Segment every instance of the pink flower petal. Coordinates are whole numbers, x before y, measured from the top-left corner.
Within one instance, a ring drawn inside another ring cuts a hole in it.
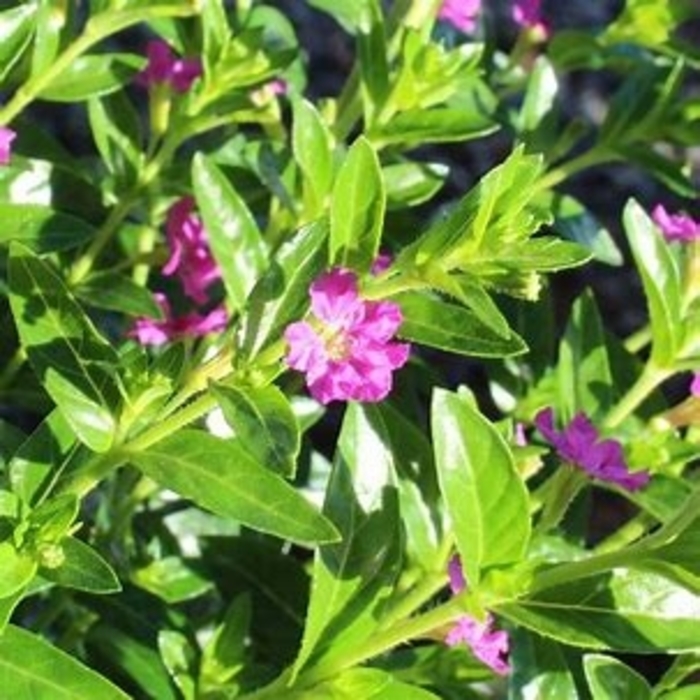
[[[659,228],[666,239],[670,242],[676,241],[685,242],[689,242],[700,238],[700,223],[685,214],[672,214],[668,212],[662,204],[657,204],[654,208],[651,215],[653,221]]]
[[[0,165],[5,165],[9,164],[11,156],[11,145],[16,136],[16,132],[7,127],[0,127]]]

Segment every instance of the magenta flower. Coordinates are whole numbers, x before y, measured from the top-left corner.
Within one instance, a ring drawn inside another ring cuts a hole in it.
[[[11,152],[11,145],[16,136],[16,132],[7,127],[0,127],[0,165],[6,165],[10,162]]]
[[[176,58],[169,45],[164,40],[150,40],[147,45],[147,52],[148,62],[147,67],[136,77],[139,84],[148,87],[163,84],[167,84],[177,92],[183,93],[188,91],[195,79],[202,75],[202,65],[199,58]]]
[[[659,228],[668,242],[676,241],[687,242],[700,239],[700,223],[685,214],[670,214],[662,204],[657,204],[654,208],[651,215],[653,221]]]
[[[170,208],[166,223],[166,234],[171,253],[169,258],[162,269],[163,275],[170,276],[176,274],[181,281],[186,295],[199,304],[207,302],[207,289],[221,278],[220,270],[210,251],[206,232],[199,216],[194,213],[194,199],[190,197],[183,197]]]
[[[509,638],[507,632],[493,629],[494,620],[492,615],[488,614],[485,620],[481,622],[467,615],[463,615],[458,618],[454,626],[446,636],[445,641],[450,647],[462,643],[468,644],[475,657],[491,668],[496,674],[505,675],[510,672],[510,666],[508,661],[509,645]],[[453,556],[448,565],[448,571],[452,593],[456,595],[465,589],[466,585],[460,561],[458,556]]]
[[[408,358],[410,345],[390,341],[403,321],[400,306],[391,302],[376,302],[364,300],[359,296],[357,278],[353,272],[340,268],[334,268],[317,279],[312,285],[310,291],[313,320],[291,323],[283,333],[288,346],[286,361],[289,366],[305,373],[310,394],[324,405],[334,400],[350,400],[368,402],[382,401],[392,388],[392,372],[404,365]]]
[[[631,491],[636,490],[646,485],[651,477],[647,471],[630,472],[625,460],[621,445],[618,441],[610,439],[601,440],[597,429],[583,412],[578,413],[563,431],[557,431],[554,427],[554,416],[552,408],[546,408],[538,413],[534,421],[535,425],[540,432],[555,448],[561,458],[583,469],[592,477],[602,481],[614,483],[623,488]]]
[[[205,314],[193,313],[178,317],[174,317],[167,299],[163,294],[158,293],[154,296],[163,313],[164,319],[142,318],[137,319],[128,334],[143,345],[161,345],[183,337],[199,337],[223,330],[226,326],[228,319],[226,310],[222,307],[217,308]]]
[[[473,32],[476,26],[476,20],[481,8],[481,0],[443,0],[442,5],[438,12],[438,18],[450,24],[457,29],[465,33],[469,33]]]
[[[690,386],[690,394],[697,397],[700,397],[700,372],[696,372],[693,376]]]
[[[393,262],[393,256],[388,253],[380,253],[374,259],[370,268],[370,273],[375,276],[381,275],[388,270]]]
[[[512,7],[512,17],[515,23],[523,28],[535,30],[545,38],[549,35],[549,28],[543,20],[541,14],[541,0],[514,0]]]

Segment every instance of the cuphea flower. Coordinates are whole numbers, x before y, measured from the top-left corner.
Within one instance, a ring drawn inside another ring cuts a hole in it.
[[[202,75],[202,65],[199,58],[176,58],[169,45],[164,40],[151,40],[147,46],[147,52],[148,62],[147,66],[138,76],[139,83],[147,87],[163,84],[167,84],[177,92],[183,93],[188,91],[195,79]]]
[[[196,312],[177,317],[173,316],[169,303],[165,295],[158,293],[154,296],[163,313],[163,319],[145,318],[137,319],[128,334],[144,345],[161,345],[182,337],[199,337],[223,330],[226,326],[228,318],[226,310],[221,307],[215,309],[205,314],[201,314]]]
[[[497,674],[504,675],[510,672],[510,666],[508,661],[509,645],[509,638],[507,632],[493,629],[494,621],[493,617],[489,613],[483,622],[467,615],[463,615],[459,617],[445,639],[446,643],[451,646],[464,643],[470,647],[474,656],[490,667]],[[449,561],[448,570],[451,591],[455,595],[465,589],[466,585],[459,557],[455,556]]]
[[[194,198],[184,197],[176,202],[169,211],[166,223],[166,234],[171,253],[162,271],[165,276],[177,275],[182,283],[185,294],[198,304],[207,302],[207,289],[221,277],[220,270],[210,251],[206,232],[199,216],[194,213]]]
[[[481,0],[444,0],[438,13],[438,18],[450,24],[459,30],[465,33],[469,33],[473,32],[476,26],[476,20],[481,8]]]
[[[696,372],[693,376],[690,386],[690,394],[697,397],[700,397],[700,372]]]
[[[668,212],[662,204],[657,204],[652,211],[652,219],[659,228],[666,239],[671,242],[674,241],[689,242],[695,240],[700,239],[700,222],[696,221],[689,216],[684,214],[672,214]]]
[[[534,421],[539,431],[555,448],[561,458],[581,468],[594,478],[615,484],[630,491],[639,489],[648,483],[650,476],[647,471],[630,472],[625,460],[621,444],[617,441],[612,439],[601,440],[597,429],[584,413],[578,413],[562,431],[557,431],[554,427],[554,416],[552,408],[546,408],[538,413]]]
[[[359,295],[357,277],[352,271],[335,267],[312,283],[310,291],[313,318],[311,322],[302,321],[290,324],[284,334],[288,347],[286,362],[291,367],[306,373],[306,379],[311,395],[323,404],[336,400],[350,400],[374,403],[385,398],[392,388],[392,372],[407,362],[410,345],[390,341],[404,320],[399,306],[393,302],[364,300]]]
[[[12,142],[16,137],[16,132],[7,127],[0,127],[0,165],[6,165],[9,163],[11,155],[11,146]]]
[[[549,29],[543,20],[541,14],[541,0],[514,0],[512,7],[512,15],[514,22],[524,28],[535,30],[545,38],[549,35]]]

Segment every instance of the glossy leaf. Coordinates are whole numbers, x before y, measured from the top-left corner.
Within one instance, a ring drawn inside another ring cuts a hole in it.
[[[35,700],[39,698],[50,698],[54,700],[85,700],[88,696],[102,700],[129,700],[128,696],[106,679],[34,634],[13,625],[8,625],[0,637],[0,685],[6,694],[16,700]]]
[[[129,316],[144,316],[154,318],[161,318],[162,310],[155,300],[152,293],[143,286],[136,283],[129,277],[116,273],[108,272],[91,276],[75,290],[76,296],[89,306],[123,313]]]
[[[77,217],[57,211],[51,207],[38,204],[15,204],[3,202],[0,205],[0,214],[3,224],[0,234],[0,244],[6,245],[13,241],[21,242],[37,253],[46,253],[67,250],[82,245],[91,239],[95,233],[94,227]]]
[[[522,132],[534,132],[551,111],[554,105],[559,89],[558,80],[553,67],[545,56],[539,56],[536,60],[530,74],[522,107],[519,115],[518,126]]]
[[[387,209],[400,209],[406,206],[415,206],[431,199],[435,193],[441,189],[449,172],[448,166],[438,163],[424,163],[402,162],[383,167],[383,176],[387,191]]]
[[[333,176],[333,168],[331,136],[329,131],[315,107],[307,100],[301,99],[293,102],[292,150],[296,161],[302,171],[305,209],[306,216],[310,219],[316,218],[323,212],[325,203],[331,188]]]
[[[425,345],[465,355],[485,357],[504,357],[521,354],[527,349],[522,339],[512,331],[505,336],[480,320],[472,311],[432,296],[410,293],[395,296],[405,318],[398,334],[403,338]]]
[[[64,560],[58,568],[50,568],[42,567],[40,573],[44,578],[62,586],[97,594],[106,594],[118,592],[122,589],[118,579],[112,568],[92,547],[73,537],[67,537],[62,539],[59,546]]]
[[[632,669],[616,659],[607,656],[595,654],[589,654],[584,657],[584,670],[592,696],[598,700],[651,700],[652,696],[651,688],[643,677]]]
[[[289,478],[294,474],[297,456],[300,448],[300,433],[298,423],[288,400],[282,392],[274,386],[255,388],[224,386],[215,387],[215,394],[225,417],[235,434],[235,439],[246,452],[258,463]]]
[[[680,318],[682,305],[679,272],[667,244],[648,216],[637,202],[631,200],[625,208],[623,219],[627,236],[643,285],[649,312],[653,339],[652,354],[655,360],[663,366],[674,359],[681,342],[682,325]]]
[[[155,560],[146,566],[133,570],[132,579],[137,585],[159,597],[169,604],[181,603],[201,596],[212,590],[213,583],[194,569],[184,560],[178,557],[172,556]]]
[[[379,250],[386,203],[386,194],[379,161],[376,153],[366,139],[360,137],[350,148],[337,176],[334,188],[330,216],[330,261],[353,269],[364,270],[369,269]]]
[[[195,654],[191,643],[183,633],[170,630],[162,630],[158,636],[158,645],[162,659],[174,683],[183,695],[184,700],[195,700],[195,682],[194,678],[195,666]]]
[[[87,446],[97,452],[107,451],[113,442],[116,424],[112,408],[118,399],[112,373],[117,363],[116,353],[102,338],[70,294],[53,268],[19,244],[12,244],[9,269],[12,310],[23,345],[35,371],[77,435]]]
[[[569,581],[565,584],[550,588],[518,601],[497,606],[497,611],[514,622],[567,645],[596,649],[607,649],[637,653],[654,653],[661,648],[671,652],[679,652],[697,649],[700,644],[700,629],[696,623],[700,612],[700,596],[662,576],[620,568],[605,574]]]
[[[370,636],[378,624],[377,610],[397,574],[400,552],[400,535],[395,485],[396,479],[393,457],[387,448],[385,431],[380,422],[370,423],[366,414],[358,405],[352,404],[348,409],[343,424],[323,511],[336,525],[342,537],[341,543],[320,547],[314,561],[311,593],[301,649],[294,665],[294,674],[298,674],[312,657],[342,658],[347,643],[349,647]]]
[[[192,176],[196,198],[214,256],[220,267],[229,303],[234,310],[240,310],[246,303],[249,294],[267,266],[267,256],[266,247],[256,224],[245,202],[210,158],[200,153],[195,156],[192,166]]]
[[[489,421],[480,414],[467,397],[436,389],[433,395],[431,414],[431,424],[438,477],[441,491],[453,528],[465,575],[470,587],[477,587],[486,568],[517,563],[523,557],[530,535],[529,503],[524,485],[515,468],[510,451],[505,441]]]
[[[26,3],[14,8],[7,9],[0,13],[0,80],[3,80],[16,63],[20,60],[30,42],[36,19],[37,4]]]
[[[359,699],[368,700],[438,700],[438,696],[420,687],[401,682],[389,673],[378,669],[368,668],[357,668],[345,672],[336,679],[328,684],[328,691],[332,693],[332,697],[341,700]]]
[[[306,545],[332,541],[337,537],[336,531],[329,521],[319,513],[290,485],[253,460],[245,450],[235,442],[221,440],[201,431],[183,430],[148,448],[130,455],[131,461],[146,474],[157,482],[219,515],[238,521],[255,529]]]
[[[37,570],[37,564],[34,558],[26,552],[20,551],[9,541],[0,542],[0,570],[3,574],[0,578],[0,599],[8,598],[16,594],[26,587],[34,576]]]
[[[133,79],[138,70],[143,66],[143,58],[129,54],[100,54],[98,55],[84,55],[79,57],[44,89],[39,93],[42,99],[57,102],[79,102],[94,97],[114,92]]]

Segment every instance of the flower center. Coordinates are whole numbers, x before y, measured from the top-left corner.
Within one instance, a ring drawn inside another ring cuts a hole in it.
[[[332,361],[338,362],[347,359],[351,353],[351,341],[349,336],[344,329],[331,326],[327,326],[322,334],[322,338],[328,358]]]

